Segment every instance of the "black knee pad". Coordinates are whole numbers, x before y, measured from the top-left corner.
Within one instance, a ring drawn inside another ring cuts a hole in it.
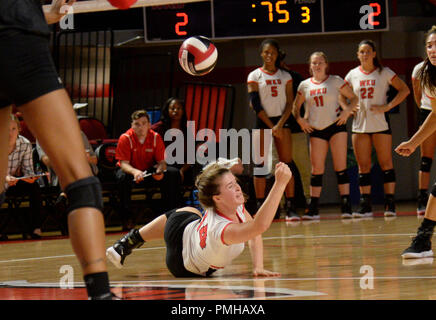
[[[84,207],[89,207],[98,209],[102,211],[103,207],[103,202],[101,184],[97,177],[92,176],[82,179],[78,180],[72,183],[65,188],[65,192],[67,196],[68,202],[68,206],[66,212],[67,214],[76,209]]]
[[[431,170],[432,163],[433,159],[428,157],[422,157],[421,160],[420,171],[425,172],[430,172]]]
[[[344,184],[348,184],[350,181],[347,169],[340,171],[336,171],[337,179],[337,181],[339,185]]]
[[[311,177],[311,182],[310,180],[311,186],[316,187],[321,187],[322,185],[323,174],[320,174],[316,175],[312,174]]]
[[[394,169],[391,169],[383,171],[383,179],[384,183],[391,183],[396,181],[395,175],[395,171]]]
[[[359,186],[370,186],[371,184],[371,177],[370,173],[360,173],[359,176]]]

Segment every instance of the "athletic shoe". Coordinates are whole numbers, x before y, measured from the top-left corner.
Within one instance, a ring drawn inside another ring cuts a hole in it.
[[[387,217],[392,217],[396,216],[396,212],[394,199],[388,198],[386,199],[385,200],[385,207],[384,216]]]
[[[362,198],[361,197],[358,211],[352,213],[352,217],[355,218],[371,217],[373,216],[371,204],[370,204],[369,200],[366,200]]]
[[[319,213],[318,208],[314,208],[310,206],[309,207],[308,209],[307,209],[302,217],[302,220],[319,220],[320,218],[320,217]]]
[[[420,195],[422,194],[418,195],[417,208],[417,216],[424,216],[425,214],[427,204],[428,200],[428,195]]]
[[[296,213],[296,210],[294,201],[287,200],[285,204],[286,215],[285,220],[288,221],[299,221],[301,220],[300,216]]]
[[[349,197],[346,197],[344,196],[341,201],[342,201],[341,206],[341,218],[345,219],[349,219],[352,218],[352,211],[351,204],[349,200]]]
[[[93,297],[89,297],[88,300],[122,300],[122,299],[111,292],[102,295]]]
[[[286,215],[285,220],[288,221],[300,221],[301,219],[299,215],[295,212],[287,212]]]
[[[411,258],[424,258],[433,257],[433,252],[431,248],[431,238],[434,233],[430,230],[424,230],[420,227],[418,230],[417,236],[413,238],[412,242],[409,248],[403,251],[401,256],[406,259]]]
[[[123,265],[126,257],[131,254],[133,249],[138,248],[145,242],[141,237],[138,229],[132,229],[130,232],[117,241],[116,241],[114,245],[106,250],[106,256],[116,267],[120,269]]]

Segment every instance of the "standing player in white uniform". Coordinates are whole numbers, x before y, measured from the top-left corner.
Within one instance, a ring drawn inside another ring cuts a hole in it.
[[[230,169],[218,163],[214,163],[206,167],[196,180],[200,203],[206,210],[202,218],[200,211],[192,207],[187,207],[172,210],[163,214],[139,230],[133,229],[107,250],[107,257],[116,267],[121,268],[127,255],[140,246],[146,241],[164,238],[167,246],[166,260],[169,271],[176,277],[210,276],[214,272],[225,267],[243,251],[245,242],[248,241],[252,258],[254,276],[276,276],[280,274],[264,269],[262,233],[268,229],[273,219],[285,189],[292,175],[288,166],[283,163],[277,163],[275,170],[275,182],[269,194],[264,203],[253,218],[244,207],[245,198],[240,187]]]
[[[395,185],[395,173],[392,158],[392,135],[387,112],[402,102],[410,92],[407,86],[390,68],[382,66],[378,59],[375,44],[370,40],[362,40],[358,46],[357,56],[361,65],[349,71],[345,78],[359,99],[359,109],[354,117],[352,125],[352,142],[359,170],[359,183],[361,196],[360,201],[360,207],[357,212],[353,212],[353,217],[359,217],[372,216],[372,210],[370,198],[371,188],[371,181],[370,176],[372,147],[374,146],[379,164],[383,173],[385,200],[385,216],[396,216],[394,199]],[[391,102],[387,103],[387,94],[390,84],[399,91]]]
[[[419,174],[419,186],[417,206],[417,216],[423,216],[424,214],[428,199],[428,190],[430,179],[430,175],[436,144],[436,132],[426,138],[420,146],[421,154],[421,160]],[[419,120],[420,127],[432,110],[430,100],[428,96],[422,92],[420,81],[418,77],[419,72],[425,62],[423,61],[415,66],[412,73],[412,83],[415,102],[420,111]]]
[[[292,78],[288,71],[280,69],[280,48],[278,43],[273,39],[265,39],[260,46],[260,54],[263,61],[263,65],[250,73],[247,80],[248,92],[251,106],[257,114],[257,121],[256,128],[260,129],[259,148],[261,157],[267,157],[263,154],[263,150],[270,150],[267,146],[264,147],[264,129],[272,129],[272,133],[279,158],[280,161],[285,163],[290,167],[292,160],[292,137],[288,119],[292,111],[293,93]],[[257,207],[259,208],[265,200],[266,179],[267,173],[261,174],[255,172],[254,173],[254,186],[256,195]],[[294,179],[292,178],[287,187],[285,192],[286,202],[286,217],[297,216],[295,208],[294,191]],[[265,165],[256,163],[255,167],[262,167]]]
[[[436,24],[428,32],[426,36],[426,47],[427,57],[424,62],[423,67],[417,72],[417,79],[419,79],[422,90],[430,99],[432,110],[422,125],[409,141],[401,143],[394,151],[403,156],[410,156],[416,149],[421,144],[436,131]],[[415,238],[413,238],[411,245],[402,254],[402,258],[421,258],[433,256],[431,241],[436,223],[436,183],[431,191],[425,212],[424,218],[418,230]]]
[[[312,77],[301,82],[298,88],[297,96],[294,102],[293,113],[302,130],[310,135],[310,155],[312,171],[310,191],[311,201],[307,211],[302,218],[308,220],[319,219],[318,203],[322,187],[322,180],[325,169],[325,160],[330,145],[333,160],[333,164],[337,177],[339,192],[341,196],[341,210],[343,218],[351,218],[351,207],[349,181],[347,169],[347,133],[346,122],[353,112],[353,108],[357,107],[358,99],[348,84],[340,76],[328,74],[328,58],[323,52],[314,52],[309,59],[309,70]],[[349,104],[341,107],[339,103],[339,94],[343,95],[350,100]],[[300,117],[300,108],[305,102],[305,118]]]

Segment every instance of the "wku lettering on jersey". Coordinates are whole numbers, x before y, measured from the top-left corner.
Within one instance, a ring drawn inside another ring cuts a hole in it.
[[[310,96],[320,95],[328,93],[327,92],[327,88],[322,88],[318,89],[314,89],[310,90]]]
[[[279,79],[274,79],[270,80],[266,80],[266,84],[269,85],[276,85],[281,84],[281,80]]]
[[[360,83],[360,87],[371,86],[375,86],[376,82],[376,80],[374,79],[372,80],[361,80]]]

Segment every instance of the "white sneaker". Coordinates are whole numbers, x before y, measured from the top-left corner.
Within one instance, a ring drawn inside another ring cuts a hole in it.
[[[117,253],[113,247],[109,247],[106,251],[106,257],[107,257],[109,261],[111,261],[113,265],[119,269],[120,269],[123,267],[121,263],[121,256]]]
[[[385,217],[394,217],[396,216],[396,212],[390,211],[385,211],[384,214]]]
[[[342,213],[341,216],[342,219],[351,219],[353,217],[351,213]]]

